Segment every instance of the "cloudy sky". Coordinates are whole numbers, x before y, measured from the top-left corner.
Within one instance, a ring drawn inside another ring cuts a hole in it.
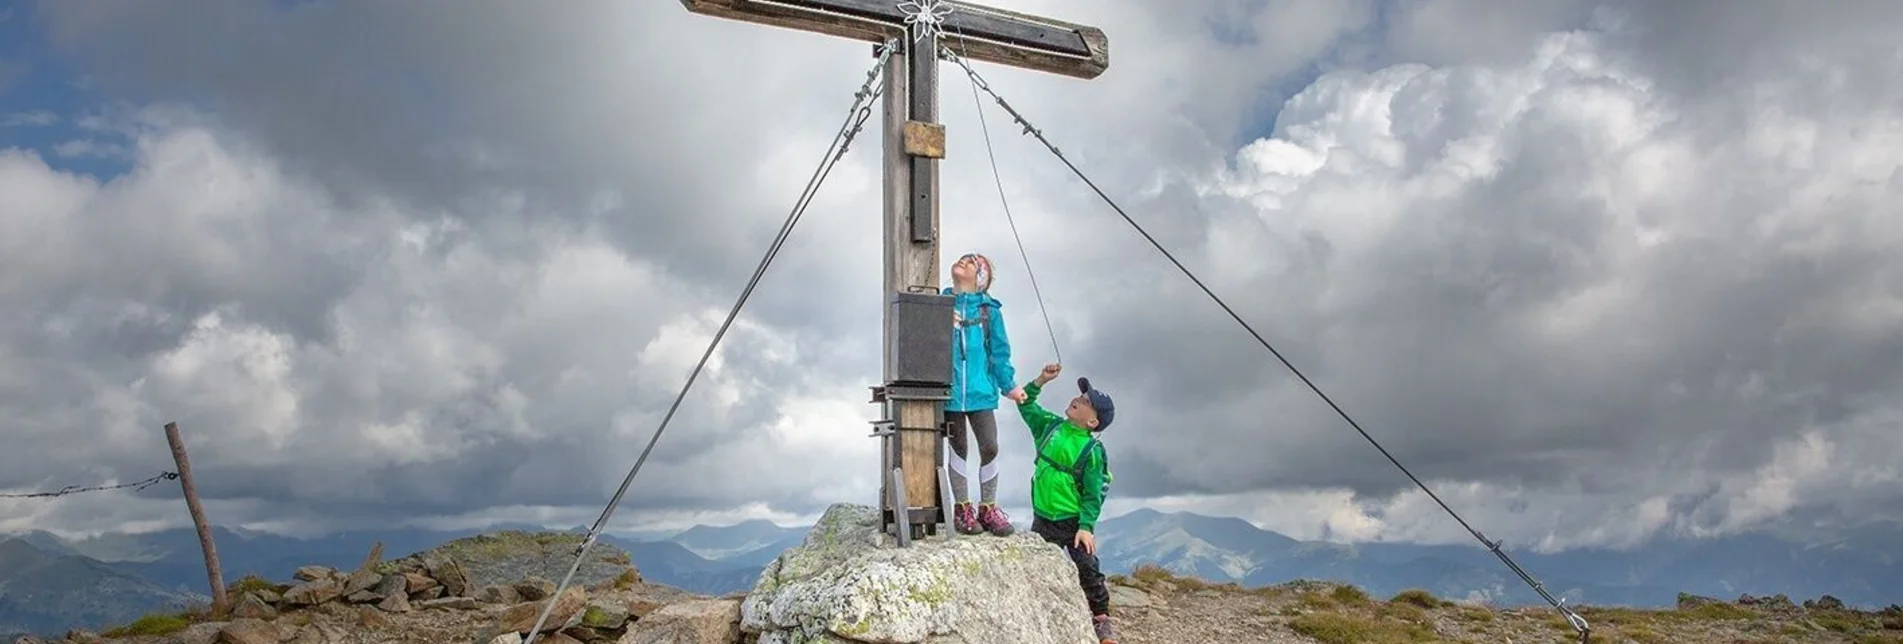
[[[19,2],[0,12],[0,488],[18,492],[138,480],[172,468],[160,427],[180,422],[213,521],[274,530],[529,520],[562,527],[593,522],[627,471],[812,172],[871,62],[866,44],[688,14],[678,2]],[[1392,452],[1488,536],[1544,548],[1632,544],[1651,537],[1824,529],[1868,517],[1903,518],[1903,220],[1903,121],[1903,3],[1848,0],[1804,7],[1781,1],[1208,0],[1190,3],[1011,0],[1002,6],[1102,26],[1113,44],[1110,71],[1091,82],[983,64],[988,81]],[[1001,173],[1071,376],[1087,375],[1118,399],[1111,515],[1142,506],[1237,515],[1297,537],[1462,542],[1470,537],[1049,154],[985,102]],[[874,502],[877,459],[865,389],[879,377],[879,156],[874,128],[835,170],[615,515],[620,529],[764,518],[804,522],[831,502]],[[992,179],[970,84],[945,66],[944,252],[991,255],[1022,375],[1054,356]],[[0,529],[148,529],[187,522],[175,485],[0,504]],[[1007,410],[1001,495],[1026,520],[1029,438]]]

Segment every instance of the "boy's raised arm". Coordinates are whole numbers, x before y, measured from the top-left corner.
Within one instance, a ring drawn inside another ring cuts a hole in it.
[[[1041,376],[1024,385],[1025,399],[1017,405],[1020,414],[1030,431],[1034,441],[1042,440],[1044,434],[1054,428],[1061,419],[1058,415],[1043,408],[1038,401],[1042,386],[1049,381]]]

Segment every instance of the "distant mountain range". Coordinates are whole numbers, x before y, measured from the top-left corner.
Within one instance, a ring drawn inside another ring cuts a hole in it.
[[[1546,555],[1509,549],[1508,555],[1551,593],[1574,604],[1662,607],[1674,605],[1680,591],[1730,599],[1742,594],[1785,594],[1797,600],[1829,594],[1855,606],[1878,607],[1903,601],[1903,525],[1873,525],[1851,532],[1831,543],[1805,544],[1758,534],[1710,540],[1659,540],[1633,550],[1586,549]],[[1211,581],[1262,587],[1301,578],[1350,582],[1383,597],[1414,587],[1443,597],[1513,606],[1545,603],[1510,568],[1478,544],[1437,546],[1388,543],[1352,544],[1297,540],[1238,519],[1142,509],[1100,523],[1102,567],[1108,572],[1127,574],[1145,562]],[[798,544],[806,529],[755,521],[727,527],[701,526],[649,543],[620,543],[654,581],[714,594],[748,589],[762,567],[783,549]]]
[[[1796,600],[1829,594],[1855,606],[1878,607],[1903,601],[1902,525],[1877,525],[1854,531],[1831,543],[1803,544],[1760,534],[1708,540],[1657,540],[1633,550],[1583,549],[1545,555],[1508,548],[1510,557],[1553,594],[1575,604],[1657,607],[1674,605],[1679,591],[1728,599],[1747,593],[1758,595],[1785,594]],[[1145,509],[1101,522],[1099,533],[1105,536],[1100,554],[1106,570],[1124,572],[1149,561],[1178,573],[1251,586],[1270,585],[1298,578],[1350,582],[1382,597],[1410,588],[1423,588],[1443,597],[1513,606],[1545,603],[1510,568],[1478,544],[1446,546],[1383,543],[1355,544],[1298,541],[1233,518],[1216,518],[1187,513],[1163,513]]]
[[[129,622],[150,611],[163,608],[181,608],[207,598],[202,595],[162,586],[120,567],[59,549],[44,550],[27,540],[0,538],[0,636],[0,641],[13,641],[19,634],[60,632],[77,625],[115,624]]]
[[[1805,544],[1757,534],[1710,540],[1660,540],[1630,551],[1591,549],[1546,555],[1510,550],[1515,561],[1568,604],[1671,606],[1680,591],[1725,598],[1783,593],[1797,600],[1829,594],[1855,606],[1878,607],[1903,601],[1903,525],[1875,525],[1849,532],[1833,543]],[[1103,567],[1109,573],[1127,573],[1148,562],[1181,574],[1257,587],[1298,579],[1343,580],[1383,597],[1408,588],[1423,588],[1443,597],[1515,605],[1544,603],[1510,569],[1478,545],[1346,544],[1296,540],[1234,518],[1138,510],[1100,523]],[[75,626],[94,628],[127,621],[149,611],[204,598],[206,579],[195,531],[181,529],[141,534],[117,534],[70,541],[42,531],[0,538],[0,633],[19,631],[53,634]],[[750,589],[762,568],[783,550],[800,542],[809,526],[783,527],[764,520],[725,526],[696,526],[685,531],[602,536],[602,541],[624,548],[647,580],[713,596]],[[214,532],[227,583],[249,573],[282,582],[299,566],[315,564],[346,568],[360,564],[374,542],[382,541],[386,558],[395,558],[478,533],[509,529],[541,530],[536,526],[502,525],[481,530],[435,531],[412,529],[343,533],[310,540],[219,528]]]

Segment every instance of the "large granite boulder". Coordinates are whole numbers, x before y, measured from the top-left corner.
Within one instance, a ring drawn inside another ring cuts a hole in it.
[[[1087,605],[1078,583],[1076,569],[1063,550],[1026,531],[1002,538],[987,535],[925,538],[903,549],[879,529],[878,509],[869,506],[841,504],[830,507],[799,546],[787,550],[767,566],[741,608],[741,628],[759,635],[760,644],[877,642],[890,644],[1008,642],[1019,644],[1094,644]]]

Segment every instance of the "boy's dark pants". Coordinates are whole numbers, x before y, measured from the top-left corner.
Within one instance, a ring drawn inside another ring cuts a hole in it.
[[[1059,521],[1052,521],[1034,515],[1031,529],[1048,542],[1058,545],[1066,550],[1078,569],[1080,583],[1093,615],[1109,615],[1109,593],[1096,556],[1073,544],[1078,530],[1078,522],[1075,518]]]

